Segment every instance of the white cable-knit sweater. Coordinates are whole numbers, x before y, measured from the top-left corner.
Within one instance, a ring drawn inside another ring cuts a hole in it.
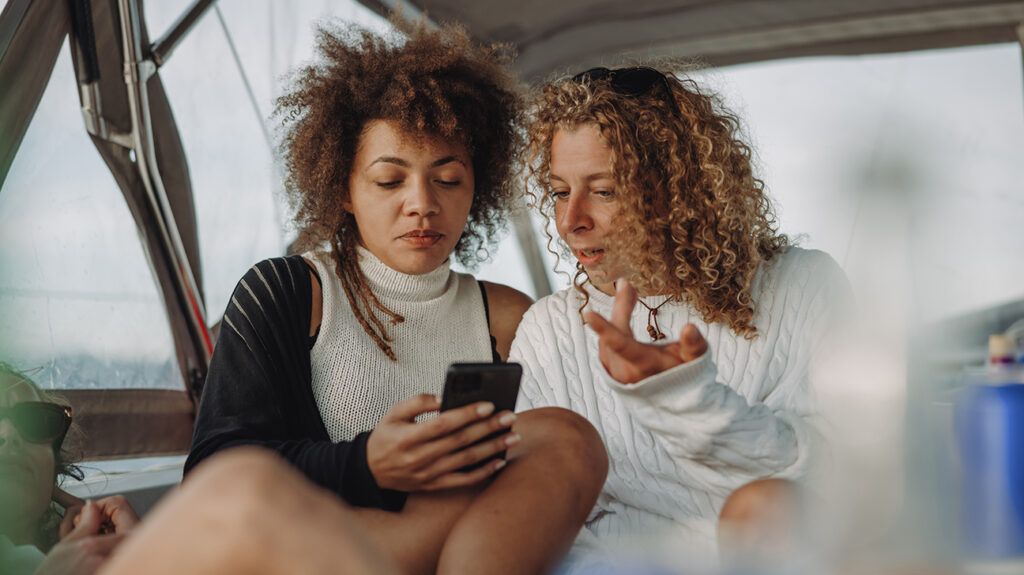
[[[313,395],[331,441],[349,441],[359,433],[373,429],[384,415],[397,403],[420,393],[441,394],[448,365],[455,362],[488,362],[492,360],[489,328],[478,283],[472,276],[452,271],[447,263],[424,275],[408,275],[390,268],[366,249],[359,248],[359,264],[376,296],[387,307],[404,317],[405,322],[387,326],[398,361],[392,362],[365,332],[354,315],[335,272],[333,259],[328,253],[304,254],[315,266],[322,283],[323,310],[319,333],[310,353]]]
[[[770,476],[796,478],[806,473],[815,457],[821,430],[815,415],[814,398],[816,353],[831,325],[849,301],[849,285],[839,266],[824,252],[791,248],[760,269],[754,288],[756,339],[747,341],[722,324],[707,324],[688,304],[668,303],[658,311],[660,327],[673,340],[687,323],[694,323],[709,342],[709,352],[697,359],[632,385],[623,385],[610,378],[599,361],[596,334],[582,323],[578,310],[582,298],[572,287],[538,301],[524,316],[513,344],[509,360],[523,363],[524,373],[518,407],[523,410],[550,405],[569,408],[589,418],[607,444],[610,466],[606,485],[576,545],[612,548],[618,543],[684,549],[697,553],[714,551],[717,515],[728,493],[748,482]],[[613,298],[590,287],[590,309],[610,318]],[[647,310],[637,304],[630,323],[639,341],[647,341]],[[666,300],[664,295],[642,299],[652,307]]]

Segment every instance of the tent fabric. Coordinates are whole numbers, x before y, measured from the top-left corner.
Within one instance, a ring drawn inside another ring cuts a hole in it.
[[[524,78],[531,80],[620,59],[622,53],[642,57],[666,56],[694,58],[713,66],[799,56],[888,52],[1016,41],[1015,29],[1024,19],[1024,4],[1018,0],[860,0],[854,1],[786,0],[766,1],[649,0],[615,1],[567,0],[555,3],[534,0],[512,3],[495,0],[468,2],[457,0],[417,0],[415,5],[434,21],[460,21],[474,37],[487,41],[512,43],[521,53],[517,64]],[[380,0],[361,0],[371,7],[394,4]]]
[[[54,0],[35,0],[24,10],[21,2],[12,2],[7,5],[0,20],[3,24],[5,45],[0,64],[0,132],[0,189],[3,184],[49,80],[52,70],[70,26],[70,14],[67,3]]]

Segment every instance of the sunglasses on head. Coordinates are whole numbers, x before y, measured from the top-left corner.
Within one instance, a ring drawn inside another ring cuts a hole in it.
[[[52,444],[56,447],[62,443],[72,420],[72,411],[70,407],[44,402],[21,402],[9,407],[0,407],[0,420],[8,419],[26,442]]]
[[[655,69],[647,67],[635,67],[611,69],[600,67],[596,67],[573,76],[572,81],[580,83],[595,83],[601,81],[607,81],[612,90],[619,94],[633,97],[642,95],[648,92],[655,86],[659,85],[663,87],[666,95],[674,110],[678,111],[671,85],[667,77],[661,72]]]

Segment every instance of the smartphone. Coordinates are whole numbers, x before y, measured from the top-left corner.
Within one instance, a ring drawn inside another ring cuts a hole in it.
[[[514,411],[522,374],[522,367],[517,363],[455,363],[448,366],[441,408],[441,412],[482,401],[492,402],[495,406],[494,414],[503,411]],[[463,472],[470,471],[497,459],[504,459],[507,453],[503,451],[491,457],[458,470]],[[481,439],[477,443],[493,440],[505,434],[508,430],[500,430]]]

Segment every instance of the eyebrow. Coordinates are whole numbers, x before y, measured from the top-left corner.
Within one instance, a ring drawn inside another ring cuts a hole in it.
[[[588,182],[596,180],[605,179],[613,179],[612,173],[608,172],[601,172],[599,173],[591,174],[585,177],[584,181]],[[564,179],[551,173],[550,180],[557,180],[563,183],[567,183]]]
[[[407,161],[401,158],[392,156],[381,156],[370,163],[368,167],[378,163],[388,163],[397,165],[406,168],[410,168],[411,164]],[[465,163],[460,159],[452,154],[439,159],[431,163],[429,167],[434,168],[450,163],[455,162],[465,166]]]

